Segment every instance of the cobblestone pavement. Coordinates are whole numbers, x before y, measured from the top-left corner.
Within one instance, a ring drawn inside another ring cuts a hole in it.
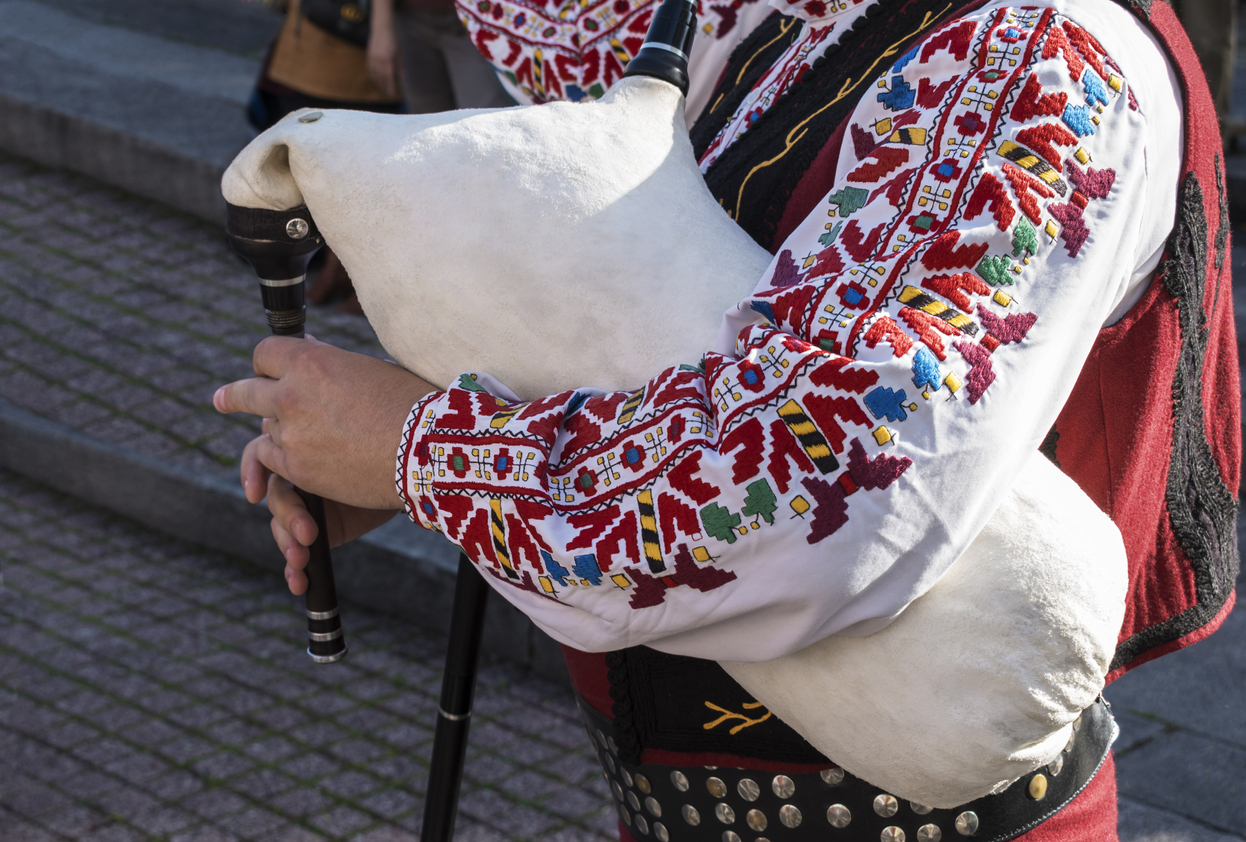
[[[251,348],[268,333],[254,273],[230,250],[221,229],[81,177],[0,154],[0,334],[0,395],[17,405],[112,443],[216,473],[231,472],[243,446],[256,432],[252,418],[219,416],[210,405],[211,394],[219,384],[249,375]],[[345,349],[382,356],[382,351],[365,319],[324,308],[310,311],[307,331]]]
[[[169,840],[193,842],[412,839],[419,826],[445,641],[407,624],[348,606],[352,654],[341,664],[317,667],[306,658],[299,607],[282,593],[280,578],[236,565],[224,557],[178,543],[0,470],[0,838],[3,842]],[[457,836],[458,840],[603,840],[615,825],[610,800],[567,690],[494,664],[482,669]]]

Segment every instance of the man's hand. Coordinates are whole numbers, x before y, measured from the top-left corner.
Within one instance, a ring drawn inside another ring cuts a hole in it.
[[[326,526],[331,547],[350,541],[388,521],[403,506],[393,483],[394,463],[403,424],[412,404],[433,387],[399,367],[362,355],[349,353],[317,341],[270,337],[256,347],[253,367],[260,377],[223,386],[214,396],[214,406],[221,412],[241,411],[264,416],[261,435],[248,444],[242,455],[241,480],[248,501],[258,503],[267,497],[273,535],[286,560],[285,576],[291,591],[299,595],[307,589],[305,566],[318,529],[290,480],[325,497]]]
[[[268,337],[257,345],[252,359],[257,378],[230,383],[217,391],[212,402],[219,412],[245,412],[266,418],[265,432],[247,448],[262,467],[306,490],[353,507],[376,510],[399,510],[403,506],[394,484],[395,461],[404,422],[413,404],[434,387],[396,365],[359,354],[347,352],[309,338]],[[261,491],[247,486],[259,482],[258,473],[244,474],[242,479],[249,498]]]
[[[307,577],[303,571],[310,558],[309,547],[317,539],[318,529],[303,501],[289,481],[267,471],[254,455],[258,438],[250,443],[244,451],[241,470],[248,501],[258,504],[267,495],[268,507],[273,516],[270,524],[274,538],[286,561],[284,574],[291,592],[297,595],[307,590]],[[354,507],[325,498],[324,511],[330,546],[334,547],[353,540],[389,521],[396,512],[392,510],[373,510]]]

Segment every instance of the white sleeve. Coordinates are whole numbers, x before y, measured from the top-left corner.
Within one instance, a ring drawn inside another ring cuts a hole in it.
[[[992,6],[945,25],[881,76],[850,117],[835,184],[784,244],[754,293],[729,315],[734,353],[708,353],[700,368],[670,369],[634,393],[570,392],[527,403],[509,403],[504,389],[482,373],[417,404],[409,419],[399,460],[399,485],[413,518],[463,546],[504,595],[558,640],[591,652],[644,644],[672,653],[722,660],[763,660],[789,653],[835,632],[865,634],[881,628],[934,584],[976,536],[1056,418],[1101,327],[1134,290],[1158,236],[1149,203],[1176,183],[1150,183],[1147,103],[1172,91],[1135,89],[1089,31],[1053,9]]]

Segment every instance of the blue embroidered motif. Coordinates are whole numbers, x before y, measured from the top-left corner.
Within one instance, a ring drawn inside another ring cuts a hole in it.
[[[540,550],[540,555],[548,574],[557,582],[559,586],[566,587],[567,583],[566,579],[570,575],[570,571],[555,561],[549,552],[544,550]]]
[[[888,110],[897,111],[905,110],[912,107],[915,101],[915,90],[899,75],[893,75],[891,81],[891,89],[877,95],[877,101],[883,104]]]
[[[1088,107],[1069,104],[1065,109],[1062,116],[1062,121],[1077,134],[1082,137],[1095,134],[1096,128],[1092,118],[1092,112]]]
[[[772,308],[769,302],[754,300],[750,302],[750,308],[765,318],[770,325],[777,325],[777,321]]]
[[[583,579],[588,580],[591,584],[595,586],[600,584],[602,579],[602,573],[594,555],[590,554],[576,556],[574,560],[573,573]]]
[[[888,387],[878,387],[864,397],[864,402],[877,419],[885,418],[890,421],[906,421],[907,415],[903,403],[906,399],[906,393],[902,390],[897,392]]]
[[[1100,105],[1106,106],[1108,102],[1108,95],[1106,86],[1099,76],[1092,69],[1087,68],[1083,75],[1082,82],[1087,98],[1087,104],[1091,106]]]
[[[935,356],[928,348],[920,348],[915,355],[912,369],[914,373],[912,380],[918,389],[939,390],[942,379],[942,374]]]
[[[909,52],[904,55],[892,66],[891,71],[893,74],[898,73],[917,55],[921,45],[919,44],[912,48]]]

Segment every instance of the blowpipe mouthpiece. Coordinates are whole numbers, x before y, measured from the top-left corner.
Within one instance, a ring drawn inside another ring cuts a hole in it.
[[[677,88],[686,96],[689,84],[688,69],[688,59],[695,34],[696,18],[696,0],[664,0],[655,13],[645,40],[637,54],[629,63],[623,77],[647,76],[668,82]]]

